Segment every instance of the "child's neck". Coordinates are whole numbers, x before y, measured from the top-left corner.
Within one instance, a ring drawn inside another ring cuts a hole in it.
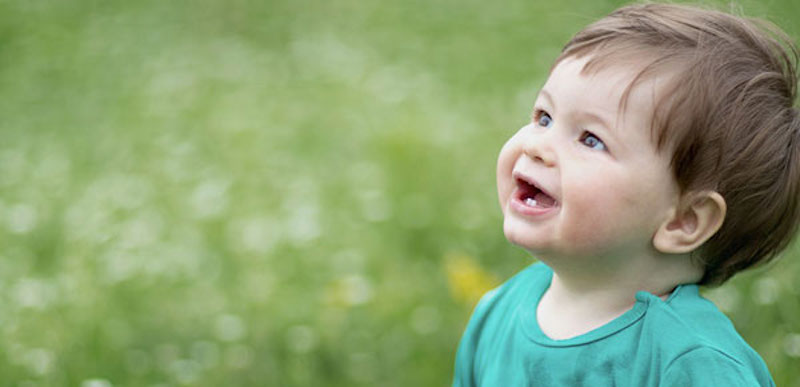
[[[637,292],[644,291],[665,299],[680,284],[697,282],[703,273],[692,266],[686,257],[686,261],[673,259],[660,262],[654,268],[649,265],[628,265],[624,267],[606,268],[590,268],[584,271],[578,271],[551,265],[554,271],[551,283],[541,300],[537,309],[537,318],[541,329],[547,336],[558,340],[578,336],[600,327],[620,316],[632,308],[636,301],[635,296]]]

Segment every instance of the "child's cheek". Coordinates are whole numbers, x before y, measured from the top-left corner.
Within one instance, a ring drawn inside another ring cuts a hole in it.
[[[617,226],[619,219],[611,208],[595,202],[595,200],[575,202],[565,208],[563,231],[563,239],[570,245],[566,247],[576,254],[592,254],[604,249],[610,244],[613,238],[614,230]],[[601,195],[597,195],[593,199],[602,201]]]
[[[574,253],[587,254],[597,254],[609,250],[617,250],[623,245],[629,245],[637,240],[643,238],[647,235],[647,231],[642,229],[642,221],[643,215],[636,197],[630,195],[624,190],[619,190],[611,186],[600,184],[595,189],[583,191],[576,197],[571,197],[565,208],[564,239],[572,244],[571,249],[575,249]]]
[[[502,211],[505,212],[509,198],[514,188],[514,182],[512,176],[514,165],[516,161],[519,157],[522,151],[522,145],[519,131],[505,143],[498,156],[496,181],[497,183],[498,197]]]

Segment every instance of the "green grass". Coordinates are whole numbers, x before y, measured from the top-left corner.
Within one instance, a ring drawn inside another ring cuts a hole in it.
[[[441,386],[450,383],[455,348],[478,292],[528,265],[532,259],[503,239],[494,186],[494,158],[507,137],[528,120],[530,104],[560,46],[578,29],[623,3],[615,1],[438,1],[371,2],[361,1],[0,1],[0,296],[0,379],[19,386],[80,385],[95,387],[109,385]],[[800,386],[800,257],[796,248],[769,271],[742,275],[709,295],[729,313],[740,332],[764,356],[779,386]],[[746,14],[771,18],[798,38],[799,6],[791,0],[759,2],[742,2]]]

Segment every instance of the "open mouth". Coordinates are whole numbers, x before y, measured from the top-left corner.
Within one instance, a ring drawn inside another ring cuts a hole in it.
[[[517,199],[525,205],[525,206],[542,209],[549,209],[557,206],[557,201],[551,196],[534,185],[522,179],[518,178],[516,180],[518,189],[517,190]]]

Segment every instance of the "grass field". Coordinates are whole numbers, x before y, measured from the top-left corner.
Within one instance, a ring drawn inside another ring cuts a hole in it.
[[[615,1],[394,1],[181,1],[0,1],[0,379],[5,386],[43,386],[442,386],[450,383],[456,345],[478,296],[534,260],[504,240],[494,186],[495,157],[507,137],[527,121],[534,97],[558,51],[575,31],[623,3]],[[800,386],[800,255],[795,247],[770,269],[744,274],[707,294],[730,315],[740,332],[768,362],[778,386]],[[800,38],[800,4],[793,0],[739,2],[747,15],[767,17]]]

